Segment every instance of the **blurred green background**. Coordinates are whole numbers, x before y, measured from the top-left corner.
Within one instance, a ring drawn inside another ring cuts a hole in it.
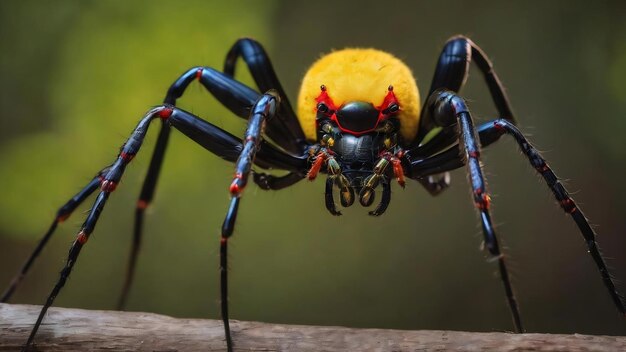
[[[377,47],[393,53],[412,66],[422,92],[428,89],[439,52],[446,39],[458,33],[470,36],[488,53],[506,87],[522,128],[562,177],[599,233],[599,242],[616,278],[626,280],[626,222],[624,215],[626,159],[626,3],[619,1],[494,2],[490,1],[413,1],[307,2],[279,1],[201,1],[0,1],[0,186],[0,286],[6,285],[36,244],[58,208],[100,169],[114,159],[118,149],[147,108],[160,103],[169,85],[181,72],[197,64],[221,68],[225,53],[238,37],[253,36],[265,45],[294,104],[301,75],[320,53],[347,46]],[[464,170],[456,170],[450,190],[433,199],[414,181],[404,191],[395,186],[389,211],[381,218],[370,218],[362,207],[351,207],[339,218],[330,216],[323,206],[323,181],[303,182],[283,192],[264,192],[253,185],[246,191],[230,253],[232,318],[270,322],[410,329],[443,329],[481,331],[513,330],[496,266],[488,263],[479,248],[482,239]],[[504,139],[484,152],[485,170],[493,196],[493,213],[509,261],[525,324],[529,332],[579,333],[623,335],[626,331],[573,222],[562,211],[511,140]],[[218,237],[227,202],[233,166],[210,154],[175,131],[167,155],[155,202],[149,210],[145,239],[128,308],[185,317],[218,317]],[[134,207],[158,129],[156,125],[104,212],[56,306],[113,309],[122,284],[130,242]],[[16,294],[12,302],[42,304],[56,278],[92,198],[62,226]],[[236,134],[243,134],[244,122],[223,109],[195,82],[179,105]],[[475,69],[464,92],[479,121],[496,117],[487,90]],[[251,83],[242,65],[238,76]]]

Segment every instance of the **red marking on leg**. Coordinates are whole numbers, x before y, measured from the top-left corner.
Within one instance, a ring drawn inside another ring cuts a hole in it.
[[[250,141],[254,142],[257,139],[253,136],[247,136],[245,140],[245,142],[249,142]]]
[[[394,175],[396,178],[399,185],[403,188],[405,187],[405,183],[404,172],[402,167],[401,162],[399,159],[394,157],[395,158],[391,158],[391,163],[392,161]]]
[[[81,230],[78,235],[76,240],[82,245],[84,245],[88,240],[88,236],[84,230]]]
[[[560,202],[561,205],[564,210],[565,211],[569,213],[573,213],[577,210],[576,209],[574,202],[571,198],[568,198],[561,201]]]
[[[105,192],[112,192],[116,189],[117,185],[117,183],[110,180],[104,180],[101,184],[101,190]]]
[[[121,151],[120,156],[125,162],[129,162],[134,158],[135,154],[128,153],[124,152],[122,152]]]
[[[242,188],[238,183],[238,179],[235,179],[231,184],[229,190],[231,195],[235,197],[239,196],[242,190]]]
[[[61,223],[65,221],[66,220],[68,219],[71,214],[72,213],[68,213],[68,214],[59,215],[56,220],[57,220],[57,222]]]
[[[549,169],[548,165],[544,162],[543,164],[536,168],[536,170],[540,172],[541,173],[543,173],[549,170]]]
[[[173,109],[171,108],[166,108],[168,107],[161,109],[158,113],[159,117],[164,120],[168,119],[172,114],[173,113]]]
[[[475,204],[477,208],[484,211],[485,210],[489,210],[490,206],[491,199],[489,195],[486,193],[482,193],[479,200]]]
[[[149,205],[149,203],[147,201],[143,200],[138,200],[137,205],[136,204],[137,209],[141,209],[142,210],[146,209]]]
[[[234,179],[239,179],[239,180],[243,179],[243,174],[239,172],[237,172],[234,177],[236,178]]]
[[[196,71],[196,79],[200,80],[202,76],[203,70],[204,69],[200,68]]]
[[[498,121],[495,121],[493,125],[496,130],[500,131],[504,131],[505,129],[502,123]]]
[[[477,158],[481,155],[480,154],[478,151],[472,151],[468,153],[469,157],[477,159],[475,158]]]
[[[307,178],[311,181],[314,180],[317,176],[323,164],[327,157],[324,153],[319,153],[313,164],[307,174]]]
[[[228,238],[224,236],[223,235],[220,239],[220,244],[226,244],[228,240]]]

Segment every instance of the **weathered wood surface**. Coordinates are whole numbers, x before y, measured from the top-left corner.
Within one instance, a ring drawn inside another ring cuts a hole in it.
[[[343,351],[500,351],[626,351],[626,337],[578,335],[479,333],[448,331],[412,331],[288,325],[232,321],[233,336],[236,343],[235,351]],[[51,308],[37,336],[35,351],[225,351],[221,320],[180,319],[149,313],[83,310],[79,309]],[[39,311],[40,306],[0,304],[0,351],[19,351],[26,338]]]

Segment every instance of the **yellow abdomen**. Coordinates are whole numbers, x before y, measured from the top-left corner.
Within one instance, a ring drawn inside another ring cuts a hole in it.
[[[298,118],[305,135],[309,141],[316,141],[316,99],[320,93],[320,86],[324,84],[329,95],[338,107],[348,101],[361,101],[370,102],[375,106],[380,106],[387,93],[390,85],[394,87],[393,91],[400,105],[400,110],[397,116],[400,122],[400,134],[406,142],[412,141],[417,132],[420,110],[420,103],[419,94],[415,80],[409,68],[401,61],[390,54],[374,49],[343,49],[323,56],[313,64],[304,77],[298,99]]]

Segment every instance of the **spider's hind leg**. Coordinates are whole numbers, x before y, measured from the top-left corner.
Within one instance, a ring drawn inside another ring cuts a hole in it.
[[[92,233],[103,210],[111,192],[115,190],[122,177],[126,167],[137,153],[140,148],[151,121],[157,117],[169,116],[172,112],[172,109],[168,107],[158,107],[149,111],[141,120],[129,138],[121,149],[115,161],[110,167],[106,168],[104,173],[98,177],[98,182],[95,186],[100,185],[100,192],[86,219],[80,229],[75,240],[72,244],[67,257],[66,263],[61,272],[58,280],[49,295],[41,310],[36,322],[32,329],[27,341],[23,349],[24,352],[30,347],[48,309],[53,303],[56,297],[65,284],[78,258],[80,252]],[[93,187],[89,187],[86,191],[93,191]]]
[[[69,200],[58,210],[55,218],[47,231],[41,239],[27,260],[11,282],[0,298],[0,302],[7,302],[11,297],[19,285],[30,269],[36,259],[54,233],[58,225],[68,219],[74,210],[79,206],[97,189],[100,184],[101,180],[108,171],[110,167],[106,167],[101,171],[80,191]]]
[[[493,143],[502,135],[506,134],[514,138],[520,149],[527,158],[532,167],[541,175],[545,182],[552,192],[556,200],[562,209],[572,217],[584,239],[587,246],[588,250],[600,273],[604,284],[609,293],[614,304],[620,313],[626,317],[626,308],[620,294],[617,290],[615,283],[599,250],[595,232],[580,208],[571,197],[552,169],[548,165],[546,161],[543,157],[528,141],[515,125],[505,119],[498,119],[491,122],[486,123],[479,128],[479,132],[484,138],[486,143]]]

